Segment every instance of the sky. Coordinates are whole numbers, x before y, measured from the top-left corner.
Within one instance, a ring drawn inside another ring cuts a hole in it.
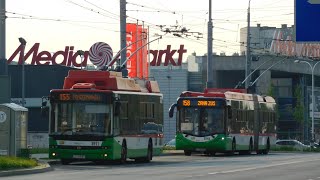
[[[64,50],[65,46],[74,46],[76,50],[89,50],[92,45],[97,42],[107,42],[112,48],[115,55],[120,48],[120,0],[18,0],[6,0],[6,55],[7,59],[10,57],[20,44],[17,38],[22,37],[27,41],[26,51],[30,49],[35,43],[40,43],[39,51],[44,51],[55,52],[60,50]],[[184,45],[187,52],[183,59],[195,51],[197,55],[204,55],[207,51],[207,28],[209,5],[209,0],[199,0],[195,1],[187,0],[127,0],[127,22],[142,24],[150,29],[150,40],[157,38],[156,35],[163,35],[163,38],[150,44],[150,49],[157,50],[162,50],[166,49],[167,45],[171,45],[173,49],[179,49],[180,44]],[[229,56],[236,52],[240,52],[240,28],[247,27],[247,16],[248,0],[212,0],[213,42],[213,52],[219,53],[224,52]],[[263,26],[281,27],[281,23],[290,26],[294,23],[294,0],[251,0],[251,25],[254,26],[259,23]],[[162,30],[166,28],[174,30],[175,26],[184,27],[190,31],[202,33],[203,35],[194,34],[193,36],[183,37],[177,37],[169,33],[165,34]],[[164,28],[161,30],[160,25]]]

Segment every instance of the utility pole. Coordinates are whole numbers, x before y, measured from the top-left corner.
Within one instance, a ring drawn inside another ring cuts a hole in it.
[[[0,91],[0,103],[9,103],[11,98],[11,83],[10,76],[8,76],[8,66],[6,56],[6,0],[0,0],[0,82],[1,86]]]
[[[249,85],[250,80],[251,82],[251,75],[250,75],[251,71],[251,61],[250,44],[250,1],[252,0],[249,0],[248,10],[247,15],[247,41],[246,45],[247,43],[246,52],[246,62],[245,73],[245,77],[246,77],[250,76],[247,80],[245,82],[245,88],[248,89]]]
[[[120,60],[120,64],[123,64],[126,60],[126,51],[127,53],[126,46],[126,0],[120,0],[120,42],[121,48],[119,49],[123,49],[125,50],[121,51]],[[124,70],[126,70],[127,69],[126,64],[124,64],[125,66]]]
[[[148,53],[148,63],[147,66],[148,72],[148,76],[145,78],[149,79],[150,75],[150,53]],[[147,42],[150,42],[150,29],[148,25],[148,29]],[[150,51],[150,44],[148,44],[148,52]]]
[[[140,73],[140,69],[139,62],[141,62],[141,58],[139,61],[140,54],[138,50],[136,54],[135,53],[136,60],[135,65],[136,63],[136,76],[139,77]],[[140,39],[139,34],[139,21],[137,18],[136,29],[136,39]],[[140,42],[138,42],[136,47],[138,48],[140,44]],[[142,46],[142,43],[141,44]]]
[[[212,0],[209,0],[209,15],[208,28],[207,53],[207,82],[206,87],[209,88],[213,88],[213,64],[212,47],[212,40],[213,42],[212,29],[213,28],[211,12]]]
[[[6,0],[0,0],[0,75],[7,75],[8,73],[8,66],[6,60],[6,6],[5,4]]]

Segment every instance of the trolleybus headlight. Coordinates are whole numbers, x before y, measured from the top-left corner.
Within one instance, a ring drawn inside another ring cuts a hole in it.
[[[221,139],[224,140],[226,138],[222,137]]]
[[[52,156],[56,156],[56,152],[55,154],[53,151]]]
[[[105,154],[104,153],[104,157],[107,157],[109,155]]]

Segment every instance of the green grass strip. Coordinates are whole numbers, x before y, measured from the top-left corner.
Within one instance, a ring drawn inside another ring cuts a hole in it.
[[[4,156],[0,156],[0,170],[14,169],[19,168],[29,168],[37,166],[38,164],[36,160],[23,158],[13,157]]]

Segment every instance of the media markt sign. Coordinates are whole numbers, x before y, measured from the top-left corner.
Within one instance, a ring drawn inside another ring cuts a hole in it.
[[[320,17],[320,0],[295,0],[295,28],[296,42],[302,42],[319,43],[320,41],[320,25],[319,21]]]
[[[23,51],[23,47],[20,45],[10,57],[7,62],[9,65],[15,58],[18,59],[18,64],[21,65],[23,60],[25,61],[31,58],[31,65],[60,65],[78,67],[78,68],[87,66],[88,59],[90,59],[91,63],[99,67],[103,67],[111,61],[113,57],[113,52],[111,47],[107,43],[101,42],[97,42],[91,46],[89,51],[84,51],[82,55],[82,59],[80,59],[78,52],[74,46],[65,46],[64,50],[61,50],[54,53],[47,51],[39,51],[40,43],[35,43],[25,54],[23,58],[19,55]],[[165,67],[169,64],[175,66],[181,66],[183,57],[183,54],[188,50],[184,49],[184,45],[180,45],[179,50],[171,49],[171,45],[167,45],[167,48],[163,50],[149,50],[149,52],[153,57],[150,62],[150,66],[160,66],[163,61]],[[176,62],[173,57],[174,55],[178,55],[178,59]]]

